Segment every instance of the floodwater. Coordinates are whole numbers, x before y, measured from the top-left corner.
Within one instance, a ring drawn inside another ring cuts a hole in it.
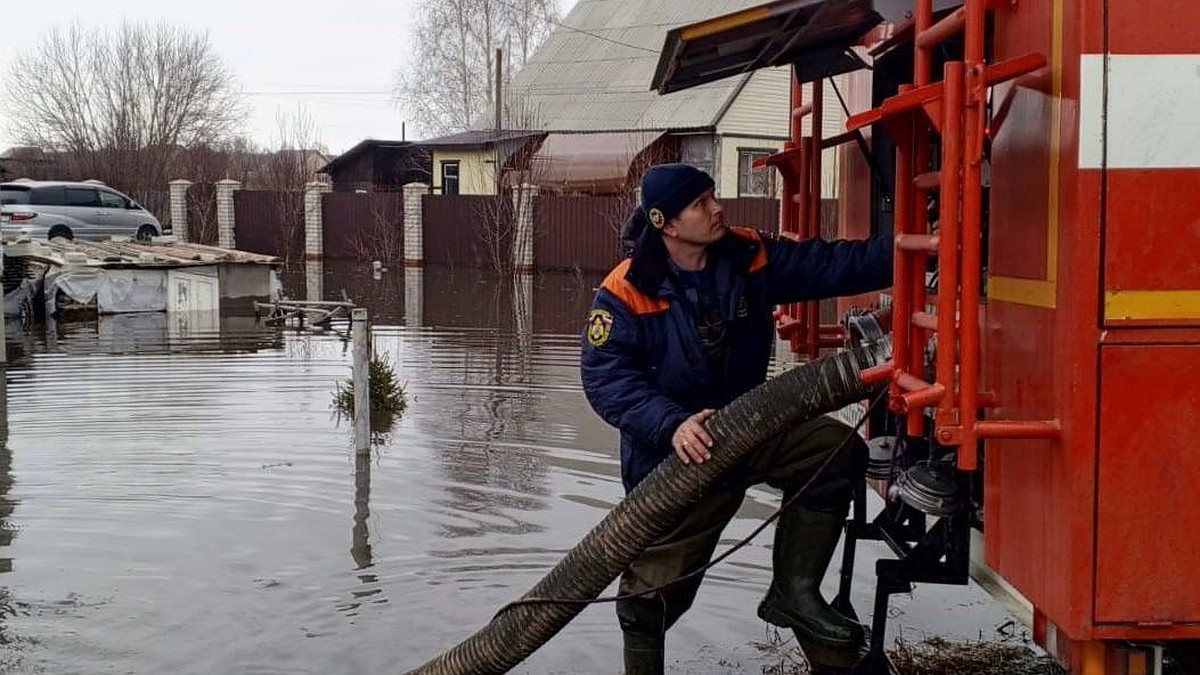
[[[8,366],[0,452],[0,672],[63,674],[127,673],[154,674],[396,673],[422,663],[467,636],[542,577],[621,497],[615,433],[590,411],[579,387],[577,333],[598,279],[578,275],[542,276],[518,285],[464,270],[383,271],[353,267],[308,270],[285,280],[291,297],[340,298],[343,291],[372,312],[376,349],[390,359],[408,391],[408,410],[362,459],[351,448],[351,430],[330,409],[336,382],[349,376],[350,350],[343,334],[264,327],[251,318],[123,316],[82,323],[7,327]],[[694,607],[669,635],[668,662],[673,673],[760,673],[784,660],[754,608],[769,579],[769,530],[710,573]],[[1012,617],[977,588],[924,587],[892,601],[892,629],[907,637],[992,638]],[[530,673],[619,673],[620,637],[610,604],[592,606],[514,672]],[[726,546],[749,533],[778,504],[778,495],[756,489],[726,533]],[[874,561],[884,550],[865,542],[859,556],[854,600],[862,615],[871,611]]]

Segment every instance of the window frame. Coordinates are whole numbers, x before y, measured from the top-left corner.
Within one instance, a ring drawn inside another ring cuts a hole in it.
[[[86,187],[66,186],[64,189],[64,201],[66,206],[78,208],[100,208],[100,204],[99,191],[94,188]],[[82,192],[90,192],[92,195],[92,202],[85,204],[73,203],[71,197],[73,192],[77,193]]]
[[[33,192],[32,188],[21,186],[11,186],[5,185],[0,191],[0,205],[8,205],[12,206],[31,205],[33,197]],[[22,202],[19,196],[23,196],[24,200]],[[6,193],[11,196],[4,198]]]
[[[736,151],[737,157],[737,198],[776,198],[777,188],[774,170],[764,170],[766,174],[766,180],[765,193],[753,193],[749,191],[750,184],[756,177],[756,172],[752,169],[754,160],[777,153],[778,149],[758,147],[738,147]],[[743,171],[743,162],[746,158],[750,160]]]
[[[461,160],[441,160],[440,164],[441,186],[443,195],[457,195],[461,194]],[[452,179],[454,187],[452,191],[448,189],[448,179]],[[448,168],[453,168],[453,176],[448,176],[447,171]]]
[[[52,185],[50,186],[40,186],[31,188],[29,203],[36,206],[50,206],[61,207],[66,206],[66,198],[65,187],[61,185]]]
[[[100,208],[116,209],[121,210],[127,210],[129,207],[129,201],[121,195],[115,192],[107,190],[97,189],[97,192],[100,203]],[[106,196],[115,201],[116,205],[110,205],[105,203]]]

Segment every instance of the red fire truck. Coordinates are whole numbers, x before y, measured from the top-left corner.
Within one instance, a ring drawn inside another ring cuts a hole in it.
[[[843,322],[823,326],[816,304],[782,307],[778,327],[797,353],[811,355],[866,332],[891,331],[895,342],[891,362],[866,376],[891,383],[887,408],[871,419],[873,442],[873,471],[893,498],[879,515],[868,519],[860,501],[845,549],[852,564],[854,540],[868,537],[888,541],[897,558],[879,561],[872,655],[861,672],[888,672],[883,646],[887,597],[917,582],[967,583],[972,547],[989,569],[1031,605],[1034,639],[1074,674],[1141,675],[1163,671],[1164,653],[1183,672],[1200,672],[1194,657],[1200,634],[1200,525],[1190,503],[1200,492],[1200,453],[1190,447],[1200,410],[1200,132],[1200,4],[1166,0],[782,0],[670,31],[653,85],[661,94],[764,67],[792,67],[792,140],[762,164],[782,177],[782,232],[802,237],[820,233],[822,149],[839,152],[838,233],[849,238],[890,231],[896,238],[895,285],[886,295],[854,301],[890,305],[890,325],[850,312]],[[834,95],[848,111],[845,132],[829,137],[821,133],[825,97]],[[848,598],[848,564],[844,564],[842,603]]]

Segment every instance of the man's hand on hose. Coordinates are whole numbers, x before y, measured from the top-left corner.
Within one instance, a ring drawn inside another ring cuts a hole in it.
[[[672,437],[672,445],[676,454],[684,465],[692,463],[700,464],[711,458],[709,450],[713,444],[712,438],[703,427],[703,423],[715,414],[716,409],[705,409],[689,417],[677,428]]]

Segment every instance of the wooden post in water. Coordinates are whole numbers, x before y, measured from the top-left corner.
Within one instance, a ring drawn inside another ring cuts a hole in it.
[[[354,423],[354,440],[356,452],[363,454],[369,453],[370,445],[370,397],[369,382],[370,340],[368,314],[366,308],[354,308],[351,313],[351,332],[353,348]]]

